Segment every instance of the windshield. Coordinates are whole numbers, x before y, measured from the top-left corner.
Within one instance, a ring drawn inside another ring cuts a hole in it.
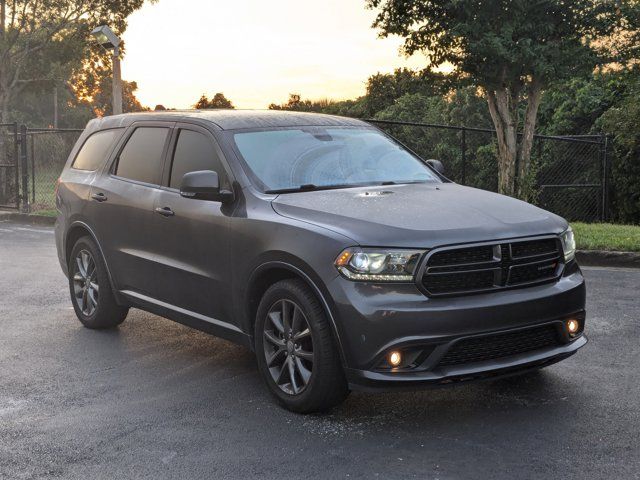
[[[302,128],[234,133],[235,144],[251,171],[264,186],[266,191],[291,190],[307,187],[351,186],[390,183],[439,182],[438,177],[416,157],[386,136],[374,129],[366,128],[338,128],[302,127]]]

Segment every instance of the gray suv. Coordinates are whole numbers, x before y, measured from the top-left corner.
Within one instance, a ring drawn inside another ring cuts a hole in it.
[[[123,322],[130,307],[142,309],[247,346],[255,352],[260,372],[272,394],[288,409],[298,412],[323,411],[341,402],[351,389],[396,389],[448,384],[531,371],[569,357],[585,344],[585,284],[576,260],[573,233],[564,219],[519,200],[451,183],[444,175],[440,162],[423,160],[377,128],[359,120],[307,113],[219,110],[118,115],[90,121],[70,155],[57,187],[56,241],[60,263],[69,280],[71,299],[78,318],[88,328],[111,328]]]

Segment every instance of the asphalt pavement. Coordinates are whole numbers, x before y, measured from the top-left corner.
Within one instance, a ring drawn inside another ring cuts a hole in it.
[[[245,349],[150,314],[133,309],[121,327],[112,331],[91,331],[80,326],[71,307],[67,285],[56,258],[52,228],[0,222],[0,478],[147,479],[345,478],[522,479],[557,478],[569,479],[640,479],[640,269],[584,268],[588,283],[587,328],[590,343],[570,359],[528,376],[418,392],[373,394],[352,393],[345,403],[328,414],[304,416],[290,413],[275,405],[258,377],[252,354]]]

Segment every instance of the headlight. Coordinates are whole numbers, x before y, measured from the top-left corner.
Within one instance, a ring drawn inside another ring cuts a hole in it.
[[[565,263],[567,263],[575,258],[576,245],[574,235],[570,226],[567,230],[560,235],[561,240],[564,254]]]
[[[406,282],[412,281],[419,259],[424,252],[417,250],[407,250],[359,248],[347,248],[335,259],[335,266],[342,275],[351,280],[365,281]]]

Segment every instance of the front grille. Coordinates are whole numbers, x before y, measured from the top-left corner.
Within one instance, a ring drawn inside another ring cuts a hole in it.
[[[493,258],[493,247],[490,245],[475,247],[463,248],[452,250],[447,250],[439,252],[430,258],[430,265],[435,266],[442,266],[454,264],[466,264],[491,261]]]
[[[551,239],[524,241],[511,243],[512,254],[513,258],[529,258],[550,253],[555,253],[559,247],[556,239],[551,238]]]
[[[421,281],[428,294],[432,296],[443,295],[460,295],[529,285],[557,279],[562,269],[561,259],[562,249],[559,239],[554,237],[483,245],[438,249],[428,257]]]
[[[461,340],[454,344],[440,360],[437,366],[449,366],[480,362],[512,356],[545,348],[559,346],[560,342],[557,330],[552,324],[516,331],[466,339]]]

